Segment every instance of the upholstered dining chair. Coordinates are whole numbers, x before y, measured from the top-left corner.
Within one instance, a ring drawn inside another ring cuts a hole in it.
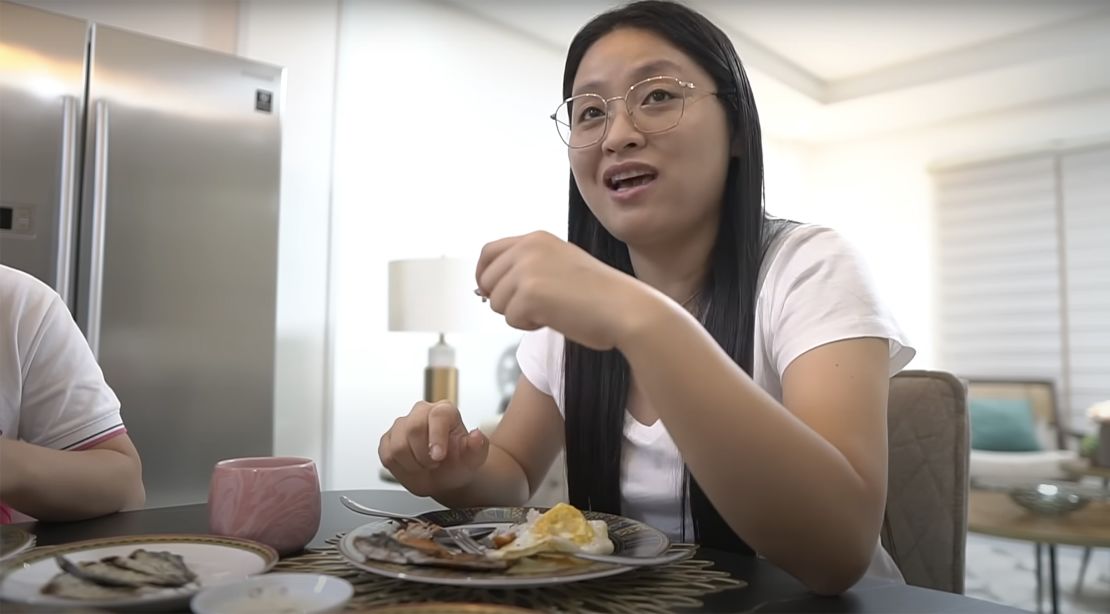
[[[881,537],[883,545],[895,560],[908,584],[960,594],[964,591],[968,488],[969,430],[965,387],[956,377],[946,372],[910,370],[899,373],[891,379],[888,406],[888,435],[889,457],[887,504]]]

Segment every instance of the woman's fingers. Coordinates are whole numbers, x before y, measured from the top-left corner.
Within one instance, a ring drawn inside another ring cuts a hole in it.
[[[451,438],[452,433],[458,431],[465,431],[459,411],[452,403],[444,401],[432,405],[428,411],[426,435],[427,433],[427,441],[425,447],[430,462],[438,463],[447,457],[450,450]]]
[[[486,460],[488,456],[489,446],[489,440],[479,429],[475,429],[461,439],[462,448],[460,456],[460,459],[466,467],[475,469],[481,466]]]

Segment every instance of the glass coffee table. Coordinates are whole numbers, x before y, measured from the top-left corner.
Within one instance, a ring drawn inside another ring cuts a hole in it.
[[[1037,582],[1037,603],[1039,612],[1043,598],[1042,579],[1043,575],[1042,560],[1043,546],[1047,546],[1049,561],[1049,588],[1052,613],[1059,613],[1056,545],[1110,548],[1110,490],[1084,487],[1067,482],[1041,481],[1037,482],[1007,482],[975,483],[969,491],[968,530],[976,533],[1035,543]]]
[[[1092,464],[1089,460],[1084,459],[1062,461],[1060,467],[1070,475],[1077,477],[1093,477],[1102,479],[1104,488],[1110,481],[1110,467],[1106,467]]]

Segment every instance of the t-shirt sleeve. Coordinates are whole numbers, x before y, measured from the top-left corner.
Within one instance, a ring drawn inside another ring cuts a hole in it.
[[[547,372],[547,344],[543,329],[525,333],[519,343],[516,355],[521,372],[528,381],[539,391],[551,396],[551,384]]]
[[[23,367],[23,387],[21,399],[19,438],[30,443],[54,449],[84,449],[126,432],[120,414],[120,402],[105,381],[103,374],[85,340],[62,301],[55,294],[39,325],[32,331],[31,341]]]
[[[770,359],[780,376],[797,357],[814,348],[840,340],[867,337],[883,338],[889,340],[889,367],[891,376],[904,368],[916,353],[880,298],[863,258],[843,237],[831,229],[818,227],[801,231],[783,246],[776,258],[774,275],[767,280],[772,282],[769,321],[765,334],[769,340]]]
[[[553,398],[560,411],[563,412],[563,359],[564,339],[560,333],[548,328],[525,332],[517,348],[517,361],[523,375],[539,391]]]

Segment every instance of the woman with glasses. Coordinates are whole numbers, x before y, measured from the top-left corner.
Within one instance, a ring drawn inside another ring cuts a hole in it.
[[[448,403],[419,403],[381,438],[379,453],[383,462],[409,490],[453,506],[524,505],[565,446],[570,504],[583,508],[628,516],[658,527],[677,540],[764,556],[819,593],[839,593],[866,575],[902,578],[879,542],[887,483],[886,407],[889,378],[908,363],[914,352],[876,295],[858,255],[833,230],[768,218],[764,211],[760,124],[747,77],[729,38],[703,16],[677,3],[641,1],[598,16],[577,33],[567,55],[561,104],[552,116],[570,157],[569,242],[542,232],[491,242],[482,251],[476,275],[479,291],[511,326],[527,330],[517,354],[523,376],[492,440],[463,426],[457,409]]]

